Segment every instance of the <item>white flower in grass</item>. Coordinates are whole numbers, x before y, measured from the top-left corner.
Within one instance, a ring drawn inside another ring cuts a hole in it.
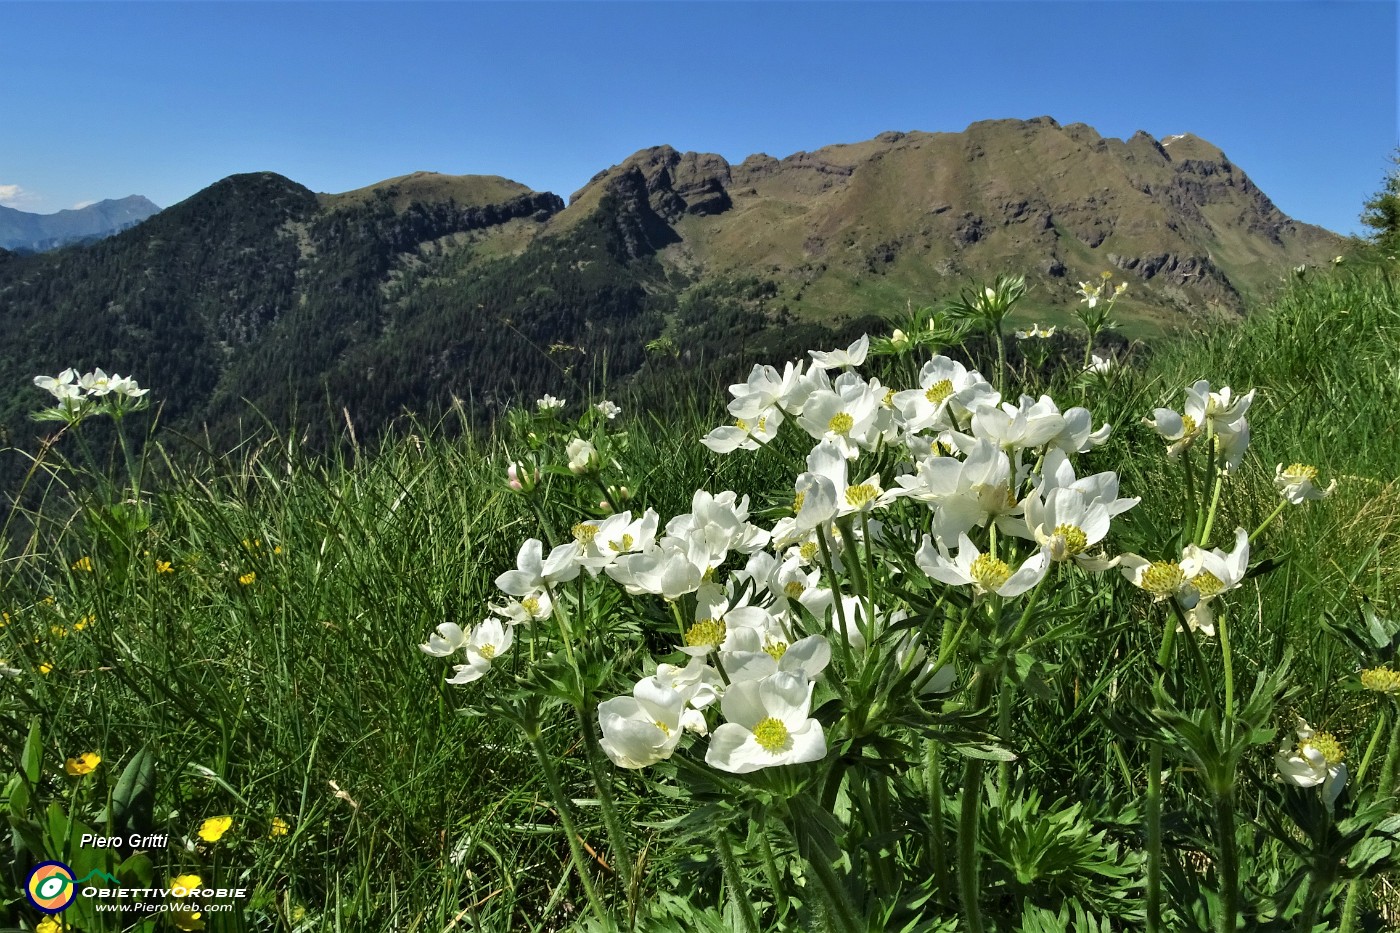
[[[612,401],[605,399],[595,404],[593,408],[607,420],[615,420],[621,411],[621,407]]]
[[[1343,746],[1329,733],[1315,731],[1299,716],[1296,729],[1298,740],[1296,746],[1285,740],[1275,757],[1275,765],[1282,779],[1303,788],[1322,785],[1323,798],[1329,807],[1334,804],[1344,787],[1348,777]]]
[[[147,394],[149,389],[140,387],[134,378],[113,375],[108,382],[108,387],[111,394],[131,398],[138,398]]]
[[[1248,534],[1243,528],[1236,528],[1235,547],[1229,554],[1217,548],[1207,551],[1194,545],[1184,547],[1181,568],[1189,584],[1200,597],[1188,613],[1188,622],[1194,630],[1198,630],[1209,636],[1214,636],[1213,614],[1209,606],[1211,600],[1239,586],[1246,573],[1250,552]]]
[[[813,360],[810,368],[825,370],[835,368],[845,368],[861,366],[865,362],[869,348],[869,335],[863,335],[844,350],[822,351],[808,351]]]
[[[908,431],[917,432],[930,428],[937,430],[953,427],[956,418],[965,418],[970,411],[985,405],[995,405],[1001,398],[979,372],[967,370],[963,364],[939,354],[925,364],[920,371],[919,388],[895,393],[891,401]]]
[[[1106,569],[1107,564],[1089,555],[1089,549],[1104,539],[1110,527],[1110,517],[1106,503],[1088,498],[1079,489],[1053,489],[1044,500],[1034,494],[1027,499],[1025,517],[1035,541],[1043,547],[1052,561],[1060,562],[1072,560],[1095,569]]]
[[[715,583],[701,583],[696,592],[695,622],[684,633],[684,644],[678,650],[692,656],[704,656],[716,651],[729,649],[738,631],[747,628],[761,633],[781,630],[772,614],[765,608],[735,601],[733,596]]]
[[[1063,413],[1064,424],[1060,432],[1048,442],[1051,448],[1072,452],[1083,453],[1106,443],[1111,433],[1111,427],[1106,423],[1095,431],[1092,426],[1092,414],[1084,407],[1073,407]]]
[[[597,450],[590,441],[580,438],[574,438],[567,445],[566,452],[568,459],[568,469],[577,476],[597,471],[601,462]]]
[[[733,631],[727,645],[720,655],[721,664],[732,684],[743,681],[760,680],[779,672],[799,674],[809,681],[815,680],[831,661],[831,645],[823,635],[811,635],[789,644],[782,632],[764,632],[754,628],[738,628]]]
[[[563,400],[547,394],[536,401],[537,410],[541,412],[556,412],[564,408],[567,403]]]
[[[1182,414],[1163,408],[1156,409],[1152,418],[1146,420],[1168,443],[1168,455],[1174,459],[1197,439],[1209,431],[1216,439],[1226,460],[1226,470],[1233,470],[1238,466],[1249,443],[1250,431],[1246,415],[1255,394],[1254,389],[1242,396],[1236,396],[1228,386],[1212,393],[1208,380],[1199,380],[1186,389],[1186,403]]]
[[[463,646],[467,659],[467,663],[455,665],[455,674],[446,681],[455,685],[470,683],[484,676],[490,670],[494,660],[508,651],[513,642],[513,628],[494,618],[487,618],[472,630],[471,634]]]
[[[435,657],[446,657],[461,649],[467,642],[468,636],[456,623],[446,622],[438,626],[435,634],[430,636],[428,642],[420,645],[420,650]]]
[[[809,473],[824,477],[830,482],[836,508],[835,517],[870,512],[886,505],[896,497],[897,493],[893,491],[887,492],[881,486],[878,471],[857,485],[847,483],[848,463],[841,446],[829,441],[823,441],[812,450],[807,459]]]
[[[552,613],[552,601],[547,591],[542,590],[538,593],[511,600],[501,605],[492,606],[491,611],[502,617],[510,625],[528,624],[549,618]]]
[[[547,559],[543,558],[543,544],[537,539],[529,539],[522,545],[517,557],[517,569],[503,573],[496,578],[496,586],[508,595],[524,598],[535,595],[556,584],[575,580],[581,569],[575,559],[580,546],[575,542],[559,545],[552,549]]]
[[[92,396],[99,397],[105,396],[111,392],[111,384],[113,377],[109,377],[102,368],[97,368],[93,371],[82,375],[79,380],[79,385]]]
[[[932,539],[926,534],[916,556],[916,564],[932,578],[954,586],[972,585],[977,594],[994,594],[1008,598],[1022,594],[1036,585],[1045,575],[1050,564],[1048,552],[1043,548],[1023,562],[1014,572],[1008,564],[990,554],[982,554],[966,535],[959,535],[959,549],[956,559],[950,559],[946,551],[935,547]]]
[[[729,412],[737,418],[756,424],[759,418],[783,411],[794,415],[800,412],[810,389],[803,381],[803,363],[788,362],[780,375],[772,365],[754,365],[746,383],[729,385],[729,390],[733,398],[728,407]]]
[[[666,527],[666,535],[685,542],[694,562],[708,567],[717,566],[726,559],[731,549],[746,554],[762,549],[769,542],[769,533],[748,522],[749,496],[744,496],[741,500],[733,490],[714,495],[700,489],[693,494],[691,512],[671,518]]]
[[[658,686],[678,692],[689,706],[696,710],[702,710],[713,704],[723,692],[725,685],[718,672],[707,663],[705,658],[693,655],[685,667],[662,663],[658,665],[656,673],[649,679]],[[685,720],[683,724],[688,730],[704,734],[708,732],[705,720],[701,718]]]
[[[1117,365],[1112,357],[1101,357],[1096,354],[1091,354],[1091,362],[1086,368],[1086,372],[1101,375],[1108,375]]]
[[[945,546],[975,526],[984,526],[991,519],[1004,532],[1027,537],[1021,517],[1025,502],[1017,500],[1014,491],[1021,483],[1023,468],[1014,466],[1009,456],[992,439],[973,439],[959,434],[959,442],[965,445],[966,456],[963,461],[952,457],[931,457],[920,461],[913,476],[895,477],[901,489],[891,493],[917,499],[935,508],[932,530],[939,543]]]
[[[1281,463],[1276,466],[1275,488],[1283,498],[1292,504],[1299,505],[1308,500],[1318,500],[1328,497],[1335,489],[1337,484],[1335,479],[1324,489],[1319,489],[1315,484],[1318,477],[1318,471],[1316,467],[1295,463],[1286,468]]]
[[[631,510],[609,516],[605,519],[582,522],[574,526],[575,539],[581,546],[576,560],[593,575],[612,564],[622,555],[650,551],[655,543],[660,516],[652,509],[647,509],[640,518],[633,520]]]
[[[1061,434],[1065,427],[1064,418],[1051,398],[1043,394],[1038,400],[1022,394],[1018,405],[1004,403],[999,406],[987,405],[980,407],[972,413],[971,427],[973,436],[992,440],[1004,449],[1030,449],[1045,445]]]
[[[613,763],[619,767],[634,769],[647,767],[671,757],[685,730],[684,720],[688,715],[704,719],[697,711],[687,709],[684,695],[649,678],[637,682],[632,697],[619,697],[602,702],[597,709],[602,736],[600,745]]]
[[[818,389],[808,398],[798,423],[814,440],[833,442],[840,447],[847,459],[858,457],[861,448],[873,448],[883,393],[877,396],[869,384],[857,379],[844,381],[839,388]]]
[[[706,755],[707,765],[731,773],[748,773],[768,767],[817,761],[825,757],[827,750],[823,728],[819,721],[809,716],[812,686],[804,675],[791,673],[777,673],[765,679],[731,684],[720,701],[726,722],[714,729]]]
[[[81,391],[80,387],[77,383],[77,374],[74,369],[70,368],[65,370],[56,377],[46,376],[36,376],[33,381],[35,386],[48,392],[61,402],[78,397]]]
[[[634,596],[649,593],[673,600],[698,589],[711,565],[702,558],[697,561],[691,547],[683,540],[672,537],[663,537],[653,549],[644,552],[620,555],[614,563],[606,567],[605,572]]]
[[[782,411],[776,408],[759,415],[752,421],[738,417],[732,425],[724,425],[717,427],[701,438],[700,444],[717,453],[726,454],[738,449],[756,450],[774,440],[784,419]]]
[[[1119,569],[1127,580],[1150,594],[1156,603],[1172,597],[1183,610],[1194,609],[1201,595],[1190,583],[1186,573],[1178,561],[1150,561],[1136,554],[1128,553],[1117,558]]]

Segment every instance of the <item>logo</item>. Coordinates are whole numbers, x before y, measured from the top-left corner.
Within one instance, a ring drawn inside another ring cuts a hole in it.
[[[50,914],[56,914],[66,909],[76,897],[77,889],[72,871],[66,864],[56,861],[51,861],[38,864],[29,874],[25,888],[27,898],[33,907],[39,911]]]

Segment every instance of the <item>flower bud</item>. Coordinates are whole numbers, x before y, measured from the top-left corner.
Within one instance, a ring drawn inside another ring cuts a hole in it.
[[[597,472],[601,462],[598,452],[592,443],[580,438],[575,438],[569,442],[566,451],[569,459],[568,468],[576,475],[582,475]]]

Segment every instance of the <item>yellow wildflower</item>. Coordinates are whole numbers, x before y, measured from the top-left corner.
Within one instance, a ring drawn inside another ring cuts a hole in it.
[[[36,668],[38,672],[44,675],[49,674],[53,668],[53,664],[49,662],[43,662]]]
[[[84,556],[75,561],[71,566],[72,570],[87,572],[93,572],[93,563],[90,557]]]
[[[155,563],[156,572],[160,574],[173,573],[174,570],[172,562],[168,561],[157,560]]]
[[[94,751],[80,755],[77,759],[71,758],[66,759],[65,770],[71,776],[81,776],[91,773],[101,762],[101,756]]]
[[[288,822],[282,818],[276,816],[272,818],[269,834],[270,837],[276,837],[288,835],[290,827]]]
[[[198,834],[204,841],[211,843],[217,842],[230,828],[233,820],[228,816],[220,816],[204,820]]]
[[[178,897],[188,896],[189,892],[202,887],[202,877],[194,874],[183,874],[170,879],[170,888],[173,890],[182,890],[187,893],[176,895]]]
[[[60,923],[51,916],[47,916],[38,922],[35,928],[35,933],[61,933],[62,929]]]
[[[240,584],[245,586],[250,585],[256,580],[256,572],[250,571],[239,576],[238,581]]]

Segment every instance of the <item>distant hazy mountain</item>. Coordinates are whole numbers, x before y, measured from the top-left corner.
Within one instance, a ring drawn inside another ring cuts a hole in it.
[[[107,199],[82,208],[65,210],[52,214],[37,214],[0,206],[0,248],[21,252],[41,252],[80,242],[92,242],[129,228],[160,211],[159,207],[143,196],[134,195],[121,199]]]

